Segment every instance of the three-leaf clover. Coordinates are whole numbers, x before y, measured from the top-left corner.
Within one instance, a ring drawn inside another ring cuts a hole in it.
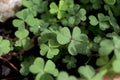
[[[60,19],[65,16],[65,11],[67,11],[67,9],[73,7],[74,4],[72,3],[74,3],[73,0],[60,0],[59,2],[59,6],[56,6],[58,5],[54,2],[53,1],[50,5],[50,13],[52,14],[56,14],[57,12],[57,18]]]
[[[76,66],[76,64],[77,60],[72,56],[66,56],[62,61],[64,62],[62,63],[67,63],[67,69],[75,68]]]
[[[80,28],[79,27],[75,27],[73,30],[72,35],[71,34],[69,28],[65,27],[61,29],[57,34],[57,42],[58,40],[59,44],[64,45],[69,43],[68,48],[69,53],[72,55],[76,55],[78,53],[82,53],[83,54],[87,53],[88,49],[88,43],[89,43],[87,35],[86,35],[82,33],[81,32]]]
[[[48,41],[48,45],[46,44],[41,44],[40,47],[41,51],[40,49],[40,53],[42,56],[47,54],[47,58],[52,58],[59,53],[59,49],[56,47],[59,47],[59,43],[58,45],[57,41],[51,39],[51,40]]]
[[[23,62],[21,62],[21,66],[20,73],[25,76],[27,76],[29,73],[29,68],[32,63],[33,65],[33,62],[35,58],[36,57],[30,56],[26,57],[25,57]]]
[[[26,50],[30,48],[30,43],[31,41],[29,37],[28,38],[29,33],[28,30],[24,29],[23,30],[19,30],[15,32],[15,36],[19,39],[15,42],[15,46],[17,46],[22,47]]]
[[[3,53],[4,54],[8,53],[11,49],[11,45],[9,40],[4,40],[2,36],[0,36],[0,57]]]
[[[61,71],[58,76],[57,79],[58,80],[76,80],[78,79],[74,76],[69,76],[67,72],[63,71]]]
[[[58,75],[58,71],[55,66],[54,62],[53,62],[50,60],[48,60],[45,64],[45,61],[41,58],[37,57],[39,58],[36,58],[34,62],[30,67],[31,68],[29,68],[32,73],[37,74],[36,76],[36,80],[39,80],[42,76],[42,75],[46,74],[50,74],[56,77]]]
[[[89,16],[90,24],[94,26],[98,25],[99,23],[99,27],[101,30],[105,30],[109,28],[110,27],[109,22],[109,18],[110,20],[109,16],[105,16],[104,14],[100,13],[98,15],[98,19],[94,16],[93,15]]]

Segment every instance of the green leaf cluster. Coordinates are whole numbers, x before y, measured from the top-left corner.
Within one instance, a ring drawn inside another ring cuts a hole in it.
[[[90,52],[88,50],[89,46],[89,41],[87,35],[83,33],[81,33],[81,31],[79,27],[75,27],[73,30],[72,35],[71,34],[69,28],[65,27],[61,29],[60,30],[57,34],[57,40],[59,43],[59,44],[63,45],[68,44],[68,50],[71,55],[77,55],[77,53],[86,54]]]
[[[59,6],[56,6],[58,5],[54,2],[53,1],[50,5],[50,13],[53,14],[57,14],[57,18],[59,19],[63,18],[66,14],[66,10],[67,12],[68,8],[72,8],[74,5],[74,0],[69,0],[71,1],[67,0],[60,0],[59,2]]]
[[[99,23],[99,27],[101,30],[105,30],[109,28],[110,27],[109,20],[110,19],[109,16],[105,16],[104,14],[100,13],[98,15],[98,19],[94,16],[93,15],[89,16],[90,24],[94,26],[98,25]]]
[[[50,77],[55,76],[55,78],[58,74],[59,73],[58,70],[57,70],[55,65],[53,61],[49,60],[48,59],[46,63],[43,59],[44,58],[37,57],[39,58],[36,58],[32,65],[31,65],[29,69],[31,70],[29,71],[33,73],[38,75],[36,76],[35,80],[40,80],[43,75],[46,74],[51,74],[48,76],[52,76]],[[46,76],[46,78],[47,78],[47,77]],[[46,79],[45,78],[45,80],[46,80]]]

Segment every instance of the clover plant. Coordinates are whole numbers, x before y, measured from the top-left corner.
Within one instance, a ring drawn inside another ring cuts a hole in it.
[[[30,76],[34,78],[34,80],[103,80],[104,76],[112,76],[120,73],[120,45],[120,19],[119,21],[120,13],[120,0],[22,0],[22,9],[17,12],[15,17],[12,22],[13,26],[13,30],[10,34],[0,35],[0,54],[1,58],[4,54],[16,53],[17,55],[15,57],[20,60],[20,67],[19,71],[24,79]],[[15,35],[12,38],[11,35]]]
[[[0,35],[0,56],[4,54],[10,53],[8,52],[12,50],[12,47],[10,41],[8,40],[3,39],[2,35],[1,37]]]

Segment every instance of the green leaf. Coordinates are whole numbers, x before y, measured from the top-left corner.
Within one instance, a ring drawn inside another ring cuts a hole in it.
[[[50,5],[50,13],[53,14],[57,13],[58,11],[59,10],[57,5],[55,4],[57,3],[52,2]]]
[[[28,30],[24,29],[23,30],[19,30],[15,32],[16,37],[20,39],[22,39],[26,38],[29,34]]]
[[[25,24],[23,20],[15,19],[14,18],[13,23],[14,26],[20,28],[18,29],[23,29],[25,26]]]
[[[72,76],[69,76],[67,72],[63,71],[61,71],[58,76],[57,79],[58,80],[77,80],[76,77]]]
[[[54,80],[54,78],[49,74],[45,74],[41,76],[40,79],[37,80]]]
[[[26,17],[29,15],[29,11],[26,9],[24,9],[16,13],[16,16],[21,19],[23,20],[27,18]]]
[[[4,40],[0,35],[0,56],[3,54],[7,54],[11,49],[11,45],[9,40]]]
[[[25,57],[23,62],[21,62],[21,66],[20,73],[25,76],[27,76],[29,73],[29,68],[32,63],[33,63],[34,59],[34,57],[32,56],[27,56],[29,57]]]
[[[85,66],[84,66],[79,67],[78,71],[80,75],[81,74],[88,79],[91,80],[94,75],[95,75],[95,71],[94,70],[91,66],[87,65]]]
[[[113,66],[113,70],[117,73],[120,73],[120,60],[115,60],[112,65]]]
[[[44,55],[48,52],[49,48],[50,47],[45,44],[41,44],[40,47],[41,51],[40,49],[40,54],[43,56]]]
[[[44,71],[53,75],[53,76],[57,76],[58,74],[58,70],[57,70],[55,65],[54,62],[53,62],[50,60],[48,60],[45,65]]]
[[[29,8],[29,7],[33,6],[33,5],[32,1],[24,0],[22,0],[22,3],[24,6]]]
[[[113,41],[112,40],[108,40],[106,39],[104,40],[100,43],[101,48],[100,46],[99,50],[99,54],[102,55],[108,55],[113,51],[114,47]]]
[[[39,73],[43,74],[44,69],[44,65],[45,63],[43,59],[38,57],[39,58],[36,58],[34,62],[29,68],[30,72],[31,72],[35,74]]]
[[[103,80],[103,75],[101,73],[97,73],[91,80]]]
[[[109,57],[107,56],[99,56],[101,57],[97,59],[96,64],[96,65],[101,66],[106,65],[108,63],[109,59]]]
[[[110,5],[114,5],[116,2],[116,0],[104,0],[104,2]]]
[[[83,8],[81,8],[78,13],[79,16],[82,21],[85,21],[86,19],[86,10]]]
[[[98,23],[98,21],[96,17],[92,15],[90,17],[89,15],[90,24],[94,26],[96,26]]]
[[[57,35],[57,41],[61,44],[63,45],[69,43],[71,38],[71,34],[70,33],[69,28],[65,27],[60,30],[60,31]]]

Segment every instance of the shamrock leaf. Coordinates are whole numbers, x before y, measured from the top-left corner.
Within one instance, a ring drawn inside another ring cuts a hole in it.
[[[58,76],[57,79],[58,80],[77,80],[76,77],[72,76],[69,76],[67,72],[63,71],[61,71]]]
[[[58,43],[55,42],[57,41],[49,40],[48,45],[44,44],[41,44],[40,47],[41,51],[40,49],[40,53],[43,57],[43,55],[47,54],[47,58],[52,58],[59,53],[59,49],[56,48],[59,46]]]
[[[67,63],[67,69],[75,68],[76,67],[76,63],[77,61],[74,57],[70,56],[66,56],[62,61],[64,62],[62,63]]]
[[[109,55],[112,51],[114,49],[114,45],[112,41],[113,40],[103,40],[100,44],[101,47],[99,49],[99,53],[102,55]]]
[[[88,39],[87,35],[81,33],[81,30],[77,27],[74,28],[71,36],[69,29],[66,27],[65,27],[61,29],[59,33],[58,31],[57,37],[57,41],[61,44],[63,45],[69,43],[68,48],[69,53],[72,55],[76,55],[78,53],[84,53],[82,54],[87,53],[87,49],[88,43],[89,42]]]
[[[64,17],[66,13],[65,11],[69,10],[67,9],[73,7],[74,4],[72,3],[74,3],[73,0],[68,1],[70,0],[60,0],[59,3],[58,7],[56,4],[57,3],[52,2],[50,5],[50,13],[53,14],[57,14],[57,18],[60,19]]]
[[[97,26],[95,25],[99,24],[99,28],[104,31],[105,30],[109,28],[110,27],[109,20],[110,18],[109,17],[104,15],[105,14],[99,13],[98,15],[98,19],[94,16],[93,15],[89,16],[90,24],[94,26]]]
[[[29,68],[32,63],[33,63],[34,59],[34,57],[32,56],[27,56],[29,57],[25,57],[23,62],[21,63],[21,67],[20,72],[22,75],[27,76],[29,73]]]
[[[65,27],[64,28],[63,27],[57,35],[57,40],[60,44],[64,45],[62,44],[68,44],[66,43],[70,42],[71,36],[69,29],[70,28]]]
[[[23,30],[19,30],[15,32],[16,37],[20,39],[22,39],[26,38],[29,34],[28,30],[24,29]]]
[[[48,60],[45,64],[45,61],[41,58],[36,58],[34,62],[30,67],[31,68],[29,68],[32,73],[37,74],[36,76],[36,80],[39,80],[42,76],[46,74],[50,74],[56,77],[58,75],[58,71],[55,66],[54,62],[53,62],[50,60]]]
[[[89,15],[90,24],[94,26],[96,26],[98,23],[98,21],[96,17],[92,15],[90,17]]]
[[[29,34],[28,30],[24,29],[20,30],[19,30],[15,32],[15,34],[18,39],[15,43],[15,46],[23,47],[25,49],[23,50],[28,50],[30,47],[31,40],[28,36]]]
[[[57,3],[52,2],[50,5],[50,13],[52,14],[57,13],[59,9],[57,5],[55,4]]]
[[[0,57],[3,53],[4,54],[8,53],[11,49],[10,41],[8,40],[3,40],[2,36],[0,36]]]

